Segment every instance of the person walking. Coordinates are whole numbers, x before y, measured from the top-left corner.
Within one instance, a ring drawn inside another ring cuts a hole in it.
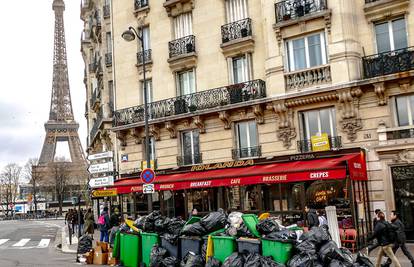
[[[110,224],[111,230],[109,236],[109,241],[111,245],[114,243],[116,232],[119,230],[121,222],[121,215],[118,208],[115,208],[113,213],[111,214],[110,219]]]
[[[401,220],[400,215],[397,211],[392,211],[391,217],[391,221],[392,225],[396,228],[396,240],[392,248],[394,255],[398,249],[401,248],[401,249],[404,254],[410,261],[413,267],[414,267],[414,259],[413,257],[407,248],[406,243],[406,239],[405,228],[403,223]],[[384,266],[390,266],[391,262],[392,261],[389,257]]]
[[[367,247],[368,251],[368,254],[372,251],[379,247],[378,241],[375,239],[373,239],[371,244]],[[376,209],[375,212],[375,216],[373,220],[373,228],[374,230],[377,223],[379,220],[378,214],[382,211],[380,209]]]
[[[84,228],[84,234],[88,235],[89,233],[91,236],[93,240],[94,230],[94,217],[91,208],[88,208],[87,212],[85,214],[84,219],[85,223]]]
[[[84,213],[83,209],[80,209],[80,219],[79,226],[82,234],[84,231],[84,226],[85,222],[84,217]]]
[[[318,214],[318,216],[319,226],[326,225],[328,224],[327,219],[325,215],[323,210],[319,210],[317,214]]]
[[[318,216],[315,209],[311,209],[307,206],[305,206],[305,211],[307,215],[306,216],[308,224],[308,226],[309,230],[314,227],[318,227],[319,225],[319,221]]]
[[[72,210],[72,214],[71,218],[72,228],[73,232],[72,230],[73,235],[77,235],[78,219],[78,213],[76,209],[76,208]]]
[[[100,241],[107,242],[108,244],[109,240],[109,236],[108,232],[110,228],[110,219],[108,213],[108,207],[104,207],[102,212],[98,219],[98,225],[100,232]]]
[[[379,251],[377,257],[375,267],[381,267],[382,258],[386,255],[389,257],[396,267],[401,267],[400,263],[393,252],[392,247],[396,239],[395,234],[396,229],[393,225],[386,221],[384,213],[381,210],[378,214],[378,220],[375,226],[374,231],[374,235],[370,238],[371,240],[375,238],[377,239],[379,247]]]

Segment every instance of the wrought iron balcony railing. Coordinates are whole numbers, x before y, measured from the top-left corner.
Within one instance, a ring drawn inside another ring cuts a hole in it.
[[[250,147],[242,148],[232,149],[232,158],[235,160],[246,158],[259,157],[261,156],[261,146],[253,146],[255,147]]]
[[[135,10],[137,10],[148,6],[148,0],[134,0],[134,6]]]
[[[202,154],[200,153],[196,154],[194,154],[179,156],[177,156],[177,165],[180,166],[186,166],[190,165],[201,164],[202,162]]]
[[[396,140],[401,139],[414,138],[414,128],[408,128],[410,129],[405,129],[390,131],[387,132],[387,140]]]
[[[330,82],[331,80],[331,73],[329,65],[324,65],[306,69],[292,72],[288,73],[285,73],[285,81],[287,90],[293,90],[308,87],[314,86]]]
[[[137,53],[137,64],[139,65],[143,64],[143,60],[145,60],[145,63],[148,63],[152,61],[152,50],[150,49],[146,49],[148,50],[141,51]]]
[[[110,6],[108,5],[104,5],[103,8],[103,17],[106,18],[110,17]]]
[[[364,78],[371,78],[391,74],[400,72],[409,71],[414,69],[414,47],[408,47],[406,48],[392,51],[364,57],[363,56]]]
[[[297,19],[306,15],[313,14],[317,12],[322,11],[327,9],[327,0],[286,0],[275,3],[276,23]]]
[[[252,100],[266,97],[266,86],[264,80],[254,80],[247,82],[208,90],[200,92],[176,97],[162,100],[160,101],[149,103],[148,110],[150,120],[176,115],[200,111],[236,103],[246,102]],[[114,126],[120,126],[127,125],[144,121],[144,109],[143,105],[141,105],[114,111]]]
[[[301,153],[311,152],[313,151],[312,147],[312,143],[311,140],[306,140],[301,140],[297,141],[297,145],[298,149]],[[337,150],[341,148],[342,147],[342,143],[341,136],[331,136],[327,139],[329,139],[330,150]]]
[[[250,17],[245,19],[234,22],[221,26],[222,42],[223,44],[228,42],[234,40],[246,37],[252,35],[251,21]]]
[[[178,56],[187,54],[192,53],[196,51],[195,42],[195,36],[193,35],[188,35],[190,36],[183,37],[169,42],[169,57],[172,58]]]
[[[106,53],[105,56],[105,62],[106,66],[111,66],[112,64],[112,53]]]

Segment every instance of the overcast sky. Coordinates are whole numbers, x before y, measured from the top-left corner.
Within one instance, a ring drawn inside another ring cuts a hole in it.
[[[14,0],[10,1],[3,1],[0,10],[0,32],[1,36],[0,49],[0,75],[1,79],[0,90],[0,170],[8,163],[16,162],[23,165],[30,157],[39,157],[45,136],[44,124],[48,119],[52,86],[54,19],[52,4],[53,0]],[[80,51],[80,38],[83,25],[80,19],[80,0],[65,0],[66,10],[64,14],[72,104],[76,121],[80,124],[79,134],[84,151],[86,143],[86,121],[84,116],[85,102],[85,88],[83,84],[83,74],[84,66]]]

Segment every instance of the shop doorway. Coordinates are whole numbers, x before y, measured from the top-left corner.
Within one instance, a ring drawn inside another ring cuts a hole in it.
[[[408,165],[406,166],[400,166],[392,167],[391,169],[393,181],[394,193],[396,210],[400,212],[405,228],[408,242],[414,242],[414,165]]]

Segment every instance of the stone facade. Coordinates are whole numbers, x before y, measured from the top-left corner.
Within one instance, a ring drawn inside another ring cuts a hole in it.
[[[238,148],[235,123],[248,120],[256,120],[258,145],[261,149],[261,157],[300,153],[298,141],[306,139],[302,122],[302,112],[324,108],[334,108],[333,129],[341,141],[338,148],[362,147],[366,149],[369,175],[369,189],[372,208],[380,207],[389,210],[396,208],[390,167],[413,164],[414,156],[413,122],[401,127],[397,119],[396,97],[413,94],[414,52],[409,47],[414,44],[414,2],[406,0],[314,0],[313,5],[285,12],[289,1],[232,1],[246,4],[248,27],[240,21],[229,25],[228,0],[203,1],[199,0],[117,0],[110,3],[110,17],[101,20],[101,41],[82,41],[82,48],[87,71],[92,59],[90,51],[98,52],[102,56],[105,50],[105,32],[113,32],[112,68],[103,66],[103,85],[100,105],[107,120],[100,128],[98,137],[89,137],[89,150],[116,149],[119,175],[137,172],[144,155],[142,108],[143,98],[141,83],[143,79],[142,65],[137,60],[137,42],[125,42],[120,35],[130,27],[149,27],[151,56],[146,65],[146,76],[151,82],[153,104],[150,108],[150,133],[154,137],[158,170],[177,167],[177,156],[182,155],[181,132],[192,129],[199,129],[199,148],[204,164],[232,160],[232,149]],[[373,63],[363,56],[377,54],[375,24],[391,20],[404,17],[408,48],[401,54],[391,52],[378,66],[384,70],[388,59],[407,56],[409,61],[386,73],[377,70],[374,74],[367,72]],[[321,33],[322,61],[315,66],[291,70],[289,59],[294,52],[289,50],[289,41],[317,33]],[[214,104],[210,104],[234,87],[233,58],[237,56],[246,56],[248,81],[261,80],[265,82],[265,94],[257,96],[262,87],[245,81],[239,89],[249,93],[249,97],[234,102],[227,100]],[[180,56],[170,56],[177,34],[176,17],[191,12],[191,32],[195,41],[195,49],[186,45]],[[196,105],[187,105],[183,113],[176,110],[179,99],[179,72],[194,69],[195,90],[198,97],[185,98]],[[82,8],[82,17],[85,21],[85,34],[90,28],[89,19],[96,11],[102,17],[104,0],[94,0],[87,9]],[[112,128],[107,83],[110,79],[114,81],[115,109]],[[88,70],[85,77],[88,99],[92,99],[91,80],[96,74]],[[91,132],[96,110],[88,100],[87,115]],[[232,28],[233,34],[227,35],[226,27]],[[128,154],[128,160],[121,161],[121,157]],[[202,108],[202,103],[209,103],[208,108]]]

